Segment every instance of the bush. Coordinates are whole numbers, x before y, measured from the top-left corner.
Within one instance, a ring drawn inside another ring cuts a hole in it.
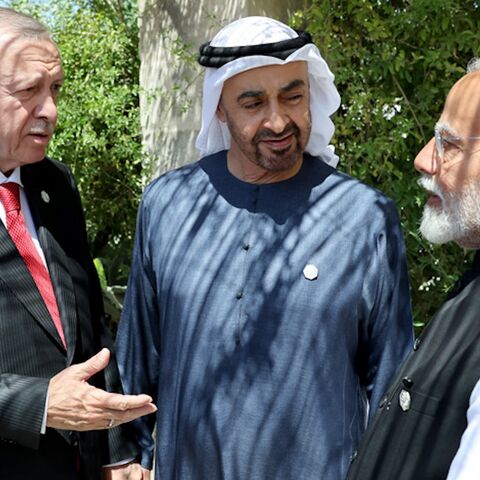
[[[340,157],[339,168],[384,192],[395,200],[399,208],[405,235],[416,325],[421,328],[444,299],[446,293],[470,259],[470,255],[453,245],[433,246],[419,236],[418,227],[425,196],[416,183],[418,175],[414,170],[413,161],[418,151],[433,135],[433,127],[441,113],[446,95],[451,87],[465,72],[465,67],[469,59],[479,53],[480,10],[477,2],[461,0],[385,0],[369,1],[347,0],[314,1],[310,8],[297,13],[293,19],[294,27],[307,27],[335,75],[338,89],[342,97],[342,105],[335,119],[336,133],[333,142]]]
[[[68,164],[76,177],[86,213],[87,229],[93,256],[101,258],[108,284],[127,282],[135,225],[136,212],[146,173],[141,169],[144,156],[142,152],[139,104],[139,79],[138,32],[136,20],[136,3],[123,1],[121,11],[113,11],[107,2],[100,2],[55,0],[57,1],[36,3],[20,1],[10,2],[13,8],[33,14],[48,25],[61,52],[66,81],[59,102],[59,122],[48,152],[49,156]]]

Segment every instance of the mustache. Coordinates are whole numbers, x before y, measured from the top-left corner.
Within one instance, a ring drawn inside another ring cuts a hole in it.
[[[295,123],[291,122],[287,124],[283,131],[279,133],[276,133],[271,130],[266,128],[259,131],[255,134],[253,140],[254,144],[264,140],[277,140],[292,134],[298,136],[300,135],[300,131],[298,127]]]
[[[52,135],[55,129],[55,125],[52,123],[46,120],[41,119],[43,120],[39,120],[35,121],[32,125],[31,124],[28,130],[28,134],[43,135]]]
[[[423,174],[417,181],[417,182],[421,187],[430,192],[431,192],[439,197],[442,201],[445,200],[445,195],[442,190],[438,185],[434,178],[430,176]]]

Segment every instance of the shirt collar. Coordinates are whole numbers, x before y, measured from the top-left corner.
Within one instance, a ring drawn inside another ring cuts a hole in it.
[[[18,165],[8,177],[6,176],[1,172],[0,173],[0,184],[7,182],[13,182],[19,184],[23,188],[23,184],[21,180],[20,169]]]

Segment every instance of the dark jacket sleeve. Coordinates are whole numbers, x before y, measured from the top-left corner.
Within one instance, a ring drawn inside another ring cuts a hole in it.
[[[62,164],[58,164],[65,172],[68,177],[75,198],[75,202],[78,207],[79,231],[82,238],[83,263],[88,276],[90,308],[92,322],[94,322],[94,330],[98,336],[100,347],[107,347],[111,353],[110,363],[103,373],[103,378],[97,378],[98,386],[110,392],[123,393],[115,353],[113,341],[110,333],[105,324],[106,319],[103,304],[103,298],[99,280],[90,252],[88,245],[85,220],[81,200],[73,175],[68,167]],[[110,429],[105,432],[108,437],[108,448],[103,459],[103,464],[107,465],[136,457],[139,452],[139,448],[135,442],[131,426],[123,424],[115,428]]]

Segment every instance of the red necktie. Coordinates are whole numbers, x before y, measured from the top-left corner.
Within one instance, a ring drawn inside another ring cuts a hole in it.
[[[0,199],[6,211],[7,229],[20,254],[23,258],[43,299],[56,327],[65,348],[66,348],[65,338],[55,295],[53,289],[50,276],[32,240],[31,236],[26,227],[23,215],[20,209],[19,184],[12,182],[6,182],[0,185]]]

